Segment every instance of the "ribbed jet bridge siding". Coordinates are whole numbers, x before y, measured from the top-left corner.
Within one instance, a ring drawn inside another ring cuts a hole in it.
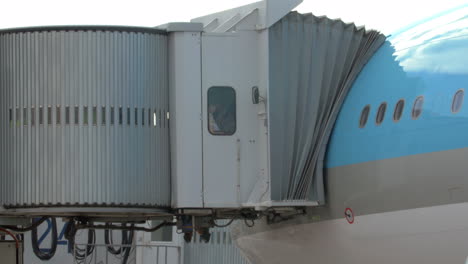
[[[0,172],[0,205],[10,209],[28,208],[31,213],[37,207],[68,207],[56,211],[92,212],[92,207],[119,207],[118,213],[130,212],[136,208],[165,208],[170,206],[169,142],[168,126],[167,36],[165,32],[149,28],[80,26],[76,27],[45,27],[0,31]],[[94,211],[106,212],[105,208]],[[52,212],[39,211],[45,215]]]

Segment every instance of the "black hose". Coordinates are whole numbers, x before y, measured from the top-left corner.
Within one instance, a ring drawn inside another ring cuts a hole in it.
[[[116,249],[112,246],[113,242],[111,236],[111,234],[112,230],[108,229],[105,230],[105,238],[104,236],[106,246],[108,251],[112,254],[115,255],[119,255],[123,254],[122,264],[126,264],[130,254],[131,250],[131,246],[133,242],[134,232],[133,230],[129,230],[129,228],[128,229],[124,223],[121,228],[127,228],[127,230],[122,230],[122,239],[121,244],[122,246],[117,249]],[[110,224],[106,224],[106,226],[111,226]],[[134,228],[133,224],[130,228]]]
[[[128,260],[132,247],[133,242],[134,232],[137,231],[153,232],[165,226],[175,226],[177,223],[169,222],[164,222],[152,228],[148,228],[140,227],[132,225],[128,227],[125,225],[120,226],[114,225],[108,223],[104,225],[96,225],[92,223],[87,223],[84,221],[79,221],[82,223],[78,223],[74,221],[70,221],[67,225],[65,233],[65,237],[68,239],[70,246],[74,248],[74,239],[77,231],[81,229],[88,229],[91,231],[88,235],[88,246],[86,251],[83,249],[78,249],[74,252],[76,255],[78,261],[82,261],[86,259],[86,255],[91,255],[94,249],[95,237],[94,229],[103,229],[108,232],[108,230],[121,230],[129,232],[122,236],[122,240],[123,238],[121,249],[117,250],[112,246],[110,252],[120,252],[123,256],[122,264],[126,264]],[[111,243],[111,240],[106,238],[110,237],[110,232],[105,237],[108,250]],[[82,253],[86,252],[86,254]]]
[[[38,238],[37,227],[41,224],[37,225],[33,224],[34,228],[32,228],[31,232],[31,236],[32,248],[35,255],[41,260],[45,261],[49,260],[55,255],[57,247],[57,236],[58,238],[56,219],[52,217],[51,220],[52,229],[51,236],[51,248],[50,252],[45,252],[41,250],[40,249],[38,243]],[[43,219],[39,220],[40,221]]]
[[[235,219],[231,219],[230,221],[223,225],[220,225],[215,222],[217,221],[213,219],[213,224],[215,227],[222,228],[227,227],[231,225]]]
[[[79,261],[84,261],[93,254],[95,247],[96,238],[95,231],[94,229],[88,229],[88,239],[86,247],[82,249],[77,246],[75,246],[75,240],[70,241],[72,244],[73,250],[73,254],[76,260]]]
[[[104,238],[107,249],[109,252],[110,253],[114,255],[120,255],[122,252],[122,247],[120,247],[117,249],[116,249],[111,245],[113,245],[112,234],[112,230],[106,229],[104,233]],[[121,245],[123,245],[126,243],[127,239],[127,231],[123,230],[122,230],[122,241]]]
[[[255,225],[255,221],[252,219],[244,219],[244,222],[247,227],[253,227]],[[248,221],[250,220],[251,222],[249,223]]]
[[[78,247],[75,243],[75,239],[77,231],[79,230],[76,225],[75,221],[71,221],[66,224],[64,235],[68,241],[69,247],[72,251],[75,259],[78,263],[82,263],[94,252],[96,239],[95,230],[88,227],[88,239],[86,247],[83,249]],[[85,228],[79,228],[82,229],[87,229]]]
[[[124,248],[124,256],[122,262],[122,264],[127,264],[128,259],[132,248],[133,239],[134,235],[134,231],[132,230],[130,230],[124,245],[126,245],[128,246]],[[132,226],[133,228],[133,225]]]

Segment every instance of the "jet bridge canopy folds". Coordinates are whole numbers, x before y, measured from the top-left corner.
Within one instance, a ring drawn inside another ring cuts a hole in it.
[[[346,24],[339,20],[334,20],[324,17],[317,17],[311,14],[301,14],[292,11],[269,29],[269,130],[271,189],[271,197],[273,201],[294,201],[313,200],[321,203],[325,202],[323,164],[327,143],[336,118],[345,97],[353,82],[365,64],[384,41],[385,37],[376,31],[367,31],[363,28],[358,28],[353,24]]]

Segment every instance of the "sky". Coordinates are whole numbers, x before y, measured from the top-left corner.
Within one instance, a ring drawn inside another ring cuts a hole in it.
[[[0,28],[6,28],[51,25],[117,25],[140,26],[155,26],[171,22],[179,22],[188,21],[192,18],[255,2],[255,0],[131,0],[82,0],[78,1],[60,0],[0,0]],[[421,20],[445,10],[466,4],[468,4],[468,0],[354,0],[305,0],[296,10],[302,13],[312,13],[316,15],[326,15],[331,18],[340,18],[347,22],[354,22],[359,26],[364,25],[368,28],[376,29],[388,34],[417,21]]]

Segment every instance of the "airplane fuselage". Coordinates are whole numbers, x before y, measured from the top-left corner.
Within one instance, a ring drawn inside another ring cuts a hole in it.
[[[466,263],[468,254],[468,104],[463,103],[468,83],[468,5],[427,20],[388,37],[387,41],[371,59],[361,72],[345,100],[334,128],[327,152],[326,171],[326,205],[310,209],[305,217],[272,226],[264,225],[257,227],[253,235],[241,236],[238,240],[240,246],[252,259],[265,263]]]

